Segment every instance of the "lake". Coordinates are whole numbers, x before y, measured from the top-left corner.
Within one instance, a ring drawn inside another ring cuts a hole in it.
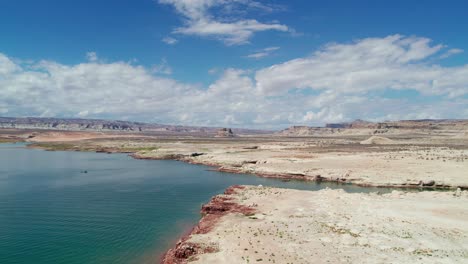
[[[155,263],[159,256],[175,243],[180,236],[198,222],[200,206],[209,201],[211,197],[224,191],[227,187],[237,184],[259,185],[314,190],[325,188],[342,188],[350,192],[365,192],[383,190],[372,188],[363,188],[351,185],[294,181],[286,182],[247,175],[216,172],[205,166],[195,165],[174,161],[136,160],[124,154],[111,154],[80,152],[52,152],[34,149],[27,149],[24,144],[0,144],[0,264],[11,263],[67,263],[71,264],[96,263]]]

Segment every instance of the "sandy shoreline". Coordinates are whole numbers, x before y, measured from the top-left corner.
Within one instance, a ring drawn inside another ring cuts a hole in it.
[[[208,165],[225,172],[251,174],[262,177],[311,181],[323,181],[345,183],[350,183],[365,187],[416,188],[445,189],[468,189],[468,175],[463,172],[468,171],[468,149],[453,149],[442,146],[394,145],[390,146],[374,146],[364,147],[352,143],[346,144],[333,143],[326,147],[317,146],[316,141],[301,143],[294,141],[261,143],[257,145],[247,142],[184,143],[174,142],[160,143],[157,150],[133,153],[133,157],[141,159],[174,159],[196,164]]]
[[[410,189],[439,189],[443,190],[459,188],[463,190],[468,190],[468,177],[463,174],[464,168],[468,169],[468,164],[456,168],[459,182],[447,181],[446,177],[442,177],[429,176],[431,178],[424,180],[420,180],[412,178],[400,179],[393,174],[392,182],[379,182],[374,179],[368,179],[364,180],[350,177],[350,170],[345,171],[341,176],[328,172],[324,174],[307,174],[300,172],[290,172],[291,166],[266,172],[261,170],[257,170],[253,167],[258,163],[251,161],[241,161],[241,165],[217,161],[215,156],[200,158],[197,152],[189,153],[164,153],[163,150],[158,148],[156,152],[152,150],[148,151],[138,151],[138,147],[128,149],[116,147],[92,147],[88,149],[76,149],[72,147],[64,146],[58,142],[60,144],[43,146],[41,143],[37,144],[33,143],[27,147],[49,150],[89,151],[107,153],[126,153],[130,156],[136,159],[157,160],[175,160],[199,165],[203,165],[211,167],[217,171],[230,173],[249,174],[259,177],[280,179],[287,180],[294,180],[324,182],[333,182],[343,184],[352,184],[363,187],[393,188]],[[423,175],[414,175],[420,178],[427,178],[427,174]],[[409,175],[406,172],[399,175],[402,176],[415,176]],[[438,178],[440,179],[436,181],[431,179]],[[378,171],[378,169],[373,169],[370,171]],[[387,173],[386,179],[390,178]],[[434,174],[431,170],[429,173]],[[400,167],[407,168],[401,165]],[[440,169],[438,170],[443,173]]]
[[[465,172],[468,171],[468,141],[453,139],[452,144],[438,143],[434,139],[432,145],[417,143],[382,145],[359,145],[359,139],[291,138],[276,138],[272,137],[258,138],[217,139],[207,138],[135,138],[131,137],[121,138],[103,138],[62,142],[28,140],[33,144],[30,146],[50,150],[68,150],[116,153],[130,153],[136,159],[173,159],[191,163],[211,166],[226,172],[251,174],[259,176],[310,181],[325,181],[356,184],[362,186],[403,188],[468,189],[468,177]]]
[[[468,189],[468,146],[468,135],[455,124],[443,129],[395,129],[376,136],[368,129],[345,129],[338,133],[324,129],[317,129],[313,135],[305,137],[293,137],[277,135],[255,135],[225,138],[216,138],[205,136],[185,136],[136,133],[65,131],[0,130],[0,140],[20,140],[32,143],[32,147],[50,150],[68,150],[116,153],[131,153],[133,157],[141,159],[174,159],[196,164],[201,164],[215,167],[221,171],[251,174],[259,176],[312,181],[326,181],[348,183],[364,186],[383,187],[453,189],[459,188]]]
[[[162,263],[343,263],[467,263],[468,257],[468,192],[428,192],[408,193],[396,191],[384,195],[357,193],[352,194],[339,190],[303,191],[262,187],[242,186],[229,188],[224,195],[215,196],[202,210],[204,216],[192,234],[183,238],[174,248],[168,251]],[[210,228],[204,229],[208,223]]]

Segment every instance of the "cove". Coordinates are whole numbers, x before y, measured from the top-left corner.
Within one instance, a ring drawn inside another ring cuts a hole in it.
[[[389,191],[381,188],[365,188],[352,185],[293,181],[286,182],[276,179],[261,178],[251,175],[225,173],[214,171],[209,167],[189,164],[177,161],[136,160],[124,154],[109,154],[82,152],[46,151],[26,148],[24,144],[0,144],[0,263],[71,263],[155,263],[160,255],[173,245],[180,236],[198,222],[200,218],[199,210],[201,205],[209,201],[211,197],[222,192],[229,186],[238,184],[249,185],[259,185],[308,190],[318,190],[324,188],[342,188],[349,192]]]

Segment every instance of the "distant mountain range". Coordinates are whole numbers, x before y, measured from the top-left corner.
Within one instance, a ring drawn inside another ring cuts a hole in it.
[[[431,119],[409,120],[392,121],[376,122],[370,122],[358,119],[352,122],[329,124],[326,125],[327,128],[360,128],[383,129],[389,129],[393,128],[398,129],[422,129],[420,128],[434,129],[446,127],[454,128],[455,127],[466,128],[468,125],[468,119]]]
[[[393,134],[406,133],[412,131],[423,131],[444,132],[451,131],[454,133],[463,133],[468,132],[468,119],[441,119],[437,120],[431,119],[424,119],[422,120],[406,120],[396,121],[372,122],[361,120],[356,120],[352,122],[326,124],[325,127],[293,126],[278,132],[275,134],[282,136],[302,136],[325,135],[335,135],[344,134],[348,135],[371,134]]]
[[[169,125],[149,123],[112,120],[90,119],[64,118],[49,118],[27,117],[22,118],[6,117],[0,117],[0,128],[32,129],[55,130],[86,131],[101,131],[136,132],[171,134],[175,133],[180,134],[216,134],[222,127],[203,127],[191,126]],[[248,129],[232,129],[234,134],[264,134],[271,133],[271,131]]]
[[[230,131],[220,127],[205,127],[174,125],[169,125],[149,123],[112,120],[90,119],[64,118],[48,118],[26,117],[22,118],[6,117],[0,117],[0,128],[32,129],[55,130],[86,131],[104,131],[154,133],[159,134],[195,134],[216,135],[223,131]],[[376,122],[372,122],[361,120],[356,120],[352,122],[336,123],[325,124],[325,127],[293,126],[281,131],[277,132],[277,135],[300,136],[335,133],[345,130],[349,131],[366,129],[375,130],[375,133],[385,133],[398,130],[413,129],[446,130],[468,130],[468,120],[452,119],[441,119],[439,120],[427,119],[421,120],[409,120]],[[232,133],[237,135],[248,134],[270,134],[274,131],[263,130],[245,129],[233,128]]]

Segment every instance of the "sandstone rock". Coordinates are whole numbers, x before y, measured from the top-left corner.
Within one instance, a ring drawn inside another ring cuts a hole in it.
[[[422,184],[424,186],[434,186],[435,185],[435,181],[434,180],[431,180],[427,181],[423,181]]]
[[[187,259],[191,256],[196,254],[197,252],[197,246],[193,244],[188,243],[186,244],[181,244],[180,247],[176,248],[175,252],[174,254],[176,258],[183,259]]]
[[[218,129],[216,136],[214,137],[234,137],[234,133],[233,133],[232,129],[228,128],[223,128],[219,130]]]

